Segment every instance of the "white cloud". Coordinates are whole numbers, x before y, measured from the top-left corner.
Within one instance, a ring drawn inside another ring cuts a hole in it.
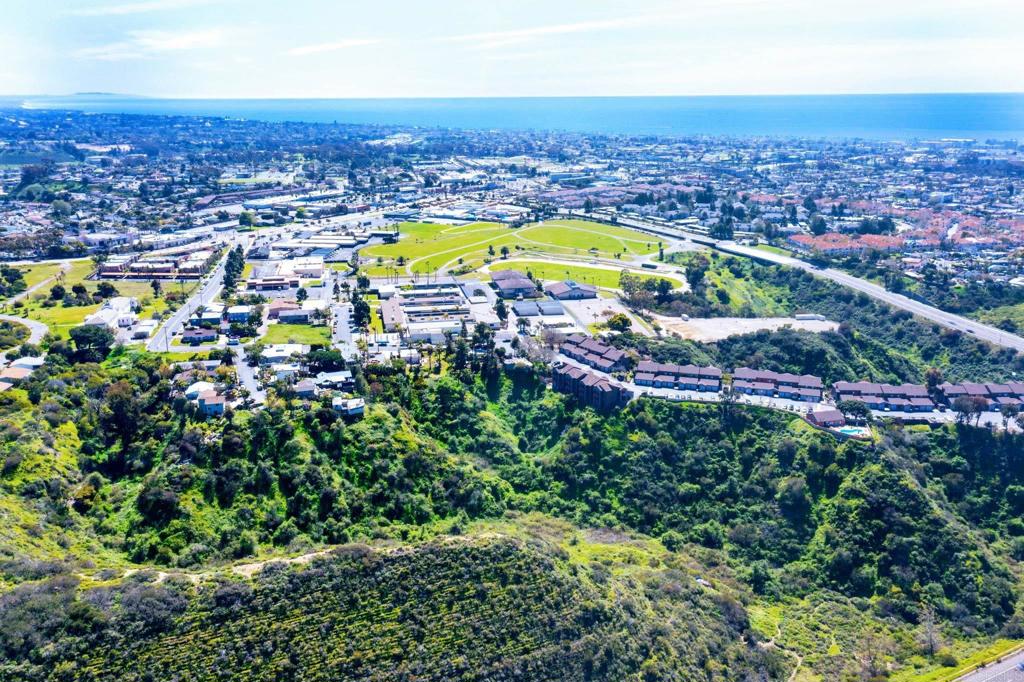
[[[104,45],[82,48],[75,52],[76,57],[103,61],[119,61],[148,58],[158,53],[223,47],[226,41],[226,32],[221,29],[204,29],[185,31],[140,30],[128,32],[128,39]]]
[[[550,25],[502,31],[473,33],[452,36],[441,39],[448,42],[468,42],[495,43],[503,45],[524,41],[544,36],[583,33],[618,29],[645,25],[655,20],[655,15],[643,15],[639,16]]]
[[[345,39],[345,40],[301,46],[287,50],[286,54],[293,56],[299,56],[338,51],[355,47],[374,45],[382,42],[377,39]]]
[[[84,7],[68,11],[67,14],[74,16],[92,17],[101,16],[120,16],[188,8],[203,5],[212,4],[211,0],[151,0],[146,2],[126,3],[122,4],[104,5],[93,7]]]

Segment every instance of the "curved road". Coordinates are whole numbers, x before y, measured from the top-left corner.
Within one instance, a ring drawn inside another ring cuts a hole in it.
[[[38,345],[49,331],[49,327],[40,321],[8,314],[0,314],[0,320],[8,321],[21,324],[29,328],[30,334],[26,342]],[[4,305],[10,305],[28,296],[47,285],[56,279],[56,275],[42,281],[20,293],[4,301]],[[46,263],[59,262],[61,266],[61,274],[70,269],[70,261],[66,259],[58,261],[48,261]],[[0,354],[0,362],[6,362],[6,351]]]
[[[876,299],[948,328],[968,334],[995,345],[1012,349],[1018,352],[1024,352],[1024,338],[997,328],[938,308],[890,291],[881,286],[833,268],[820,268],[798,258],[738,244],[732,241],[715,240],[706,235],[688,232],[679,228],[656,225],[638,219],[620,217],[617,224],[621,226],[630,227],[665,237],[686,240],[692,239],[700,243],[711,246],[723,252],[802,269],[816,276],[828,279],[847,287],[866,294]],[[608,219],[566,210],[565,215],[603,223]]]

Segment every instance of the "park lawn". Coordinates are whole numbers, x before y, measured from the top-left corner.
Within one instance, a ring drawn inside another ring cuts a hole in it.
[[[511,260],[506,262],[498,260],[491,264],[492,269],[512,269],[524,272],[528,271],[541,280],[573,280],[580,283],[584,283],[607,289],[619,289],[620,270],[571,265],[559,263],[547,263],[539,261]],[[659,274],[645,273],[629,270],[630,274],[643,280],[660,279],[665,279],[671,282],[675,288],[679,288],[683,286],[682,282],[676,278]]]
[[[101,281],[107,281],[113,284],[118,291],[117,295],[137,298],[140,304],[139,320],[149,319],[167,309],[167,303],[163,297],[155,297],[149,281],[111,279],[106,280],[89,280],[85,278],[94,271],[94,266],[90,259],[79,259],[71,262],[71,268],[63,274],[61,283],[69,292],[74,285],[83,284],[90,293],[95,293]],[[81,306],[66,307],[59,303],[51,307],[43,306],[50,292],[45,288],[25,299],[23,308],[12,308],[12,314],[40,321],[50,327],[50,332],[62,338],[68,338],[72,328],[81,324],[86,317],[98,311],[103,304],[97,303]],[[168,282],[162,282],[163,292],[175,291],[188,295],[198,286],[196,282]]]
[[[461,264],[477,267],[498,257],[503,246],[514,252],[518,250],[581,257],[596,255],[611,258],[620,255],[627,259],[631,256],[656,252],[657,240],[645,234],[625,228],[571,220],[554,220],[517,228],[490,223],[475,223],[456,227],[414,223],[405,223],[399,226],[402,237],[398,244],[377,245],[361,250],[359,255],[377,259],[366,266],[367,275],[380,276],[388,273],[389,268],[408,269],[418,273],[432,272],[443,266]],[[400,256],[403,260],[402,266],[397,263]]]
[[[309,345],[321,345],[326,346],[330,345],[330,332],[328,326],[318,326],[298,324],[288,324],[277,323],[269,325],[267,332],[259,341],[267,344],[295,343]]]
[[[26,288],[30,288],[37,285],[46,280],[57,275],[61,269],[61,265],[57,263],[49,263],[47,264],[25,265],[16,268],[22,272],[26,284]]]

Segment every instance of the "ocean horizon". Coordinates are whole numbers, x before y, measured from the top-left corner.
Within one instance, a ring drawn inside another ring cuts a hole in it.
[[[611,135],[777,137],[895,140],[929,139],[1024,140],[1024,93],[713,96],[622,97],[580,97],[347,99],[171,99],[85,93],[75,95],[18,98],[21,107],[32,109],[64,109],[95,113],[208,116],[279,122],[333,123],[463,129],[542,130]]]

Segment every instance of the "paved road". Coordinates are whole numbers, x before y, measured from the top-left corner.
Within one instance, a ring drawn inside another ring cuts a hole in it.
[[[1019,667],[1024,665],[1024,651],[1020,651],[998,663],[994,663],[973,672],[958,679],[958,682],[1024,682],[1024,671]]]
[[[948,328],[969,334],[992,344],[1024,352],[1024,338],[999,329],[937,308],[889,291],[881,286],[833,268],[819,268],[798,258],[742,245],[726,240],[714,240],[706,235],[688,232],[677,228],[657,225],[633,218],[620,218],[617,224],[653,233],[663,237],[697,241],[725,252],[802,269],[816,276],[828,279],[868,295],[876,299]],[[566,212],[574,217],[601,221],[606,219],[599,216]]]
[[[29,328],[30,334],[26,342],[32,344],[38,345],[46,335],[49,330],[48,326],[39,321],[6,314],[0,314],[0,320],[21,324]]]
[[[259,387],[256,375],[258,368],[249,366],[246,360],[244,346],[235,346],[235,360],[234,364],[237,376],[241,385],[249,391],[249,396],[252,401],[258,405],[262,405],[266,400],[266,392]]]
[[[171,340],[174,334],[181,330],[189,317],[201,307],[206,305],[215,300],[222,288],[227,256],[237,243],[242,242],[243,249],[247,248],[248,239],[243,237],[236,237],[228,242],[226,252],[214,270],[202,281],[200,285],[190,298],[169,317],[164,322],[153,337],[147,342],[147,350],[155,352],[169,352],[172,348]]]
[[[984,324],[886,290],[884,287],[833,268],[818,268],[800,259],[729,242],[719,242],[719,248],[724,251],[803,269],[811,274],[831,280],[896,307],[903,309],[948,328],[966,333],[996,345],[1014,349],[1018,351],[1024,351],[1024,338],[989,325]]]
[[[47,325],[37,320],[33,320],[26,317],[20,317],[8,314],[0,314],[0,319],[21,324],[29,328],[30,334],[27,343],[38,345],[50,330]],[[17,301],[25,298],[53,282],[57,278],[54,276],[42,281],[5,301],[5,305],[11,305]],[[65,272],[71,267],[68,259],[46,262],[57,262],[61,264],[61,273]],[[0,354],[0,362],[6,362],[6,351]]]

